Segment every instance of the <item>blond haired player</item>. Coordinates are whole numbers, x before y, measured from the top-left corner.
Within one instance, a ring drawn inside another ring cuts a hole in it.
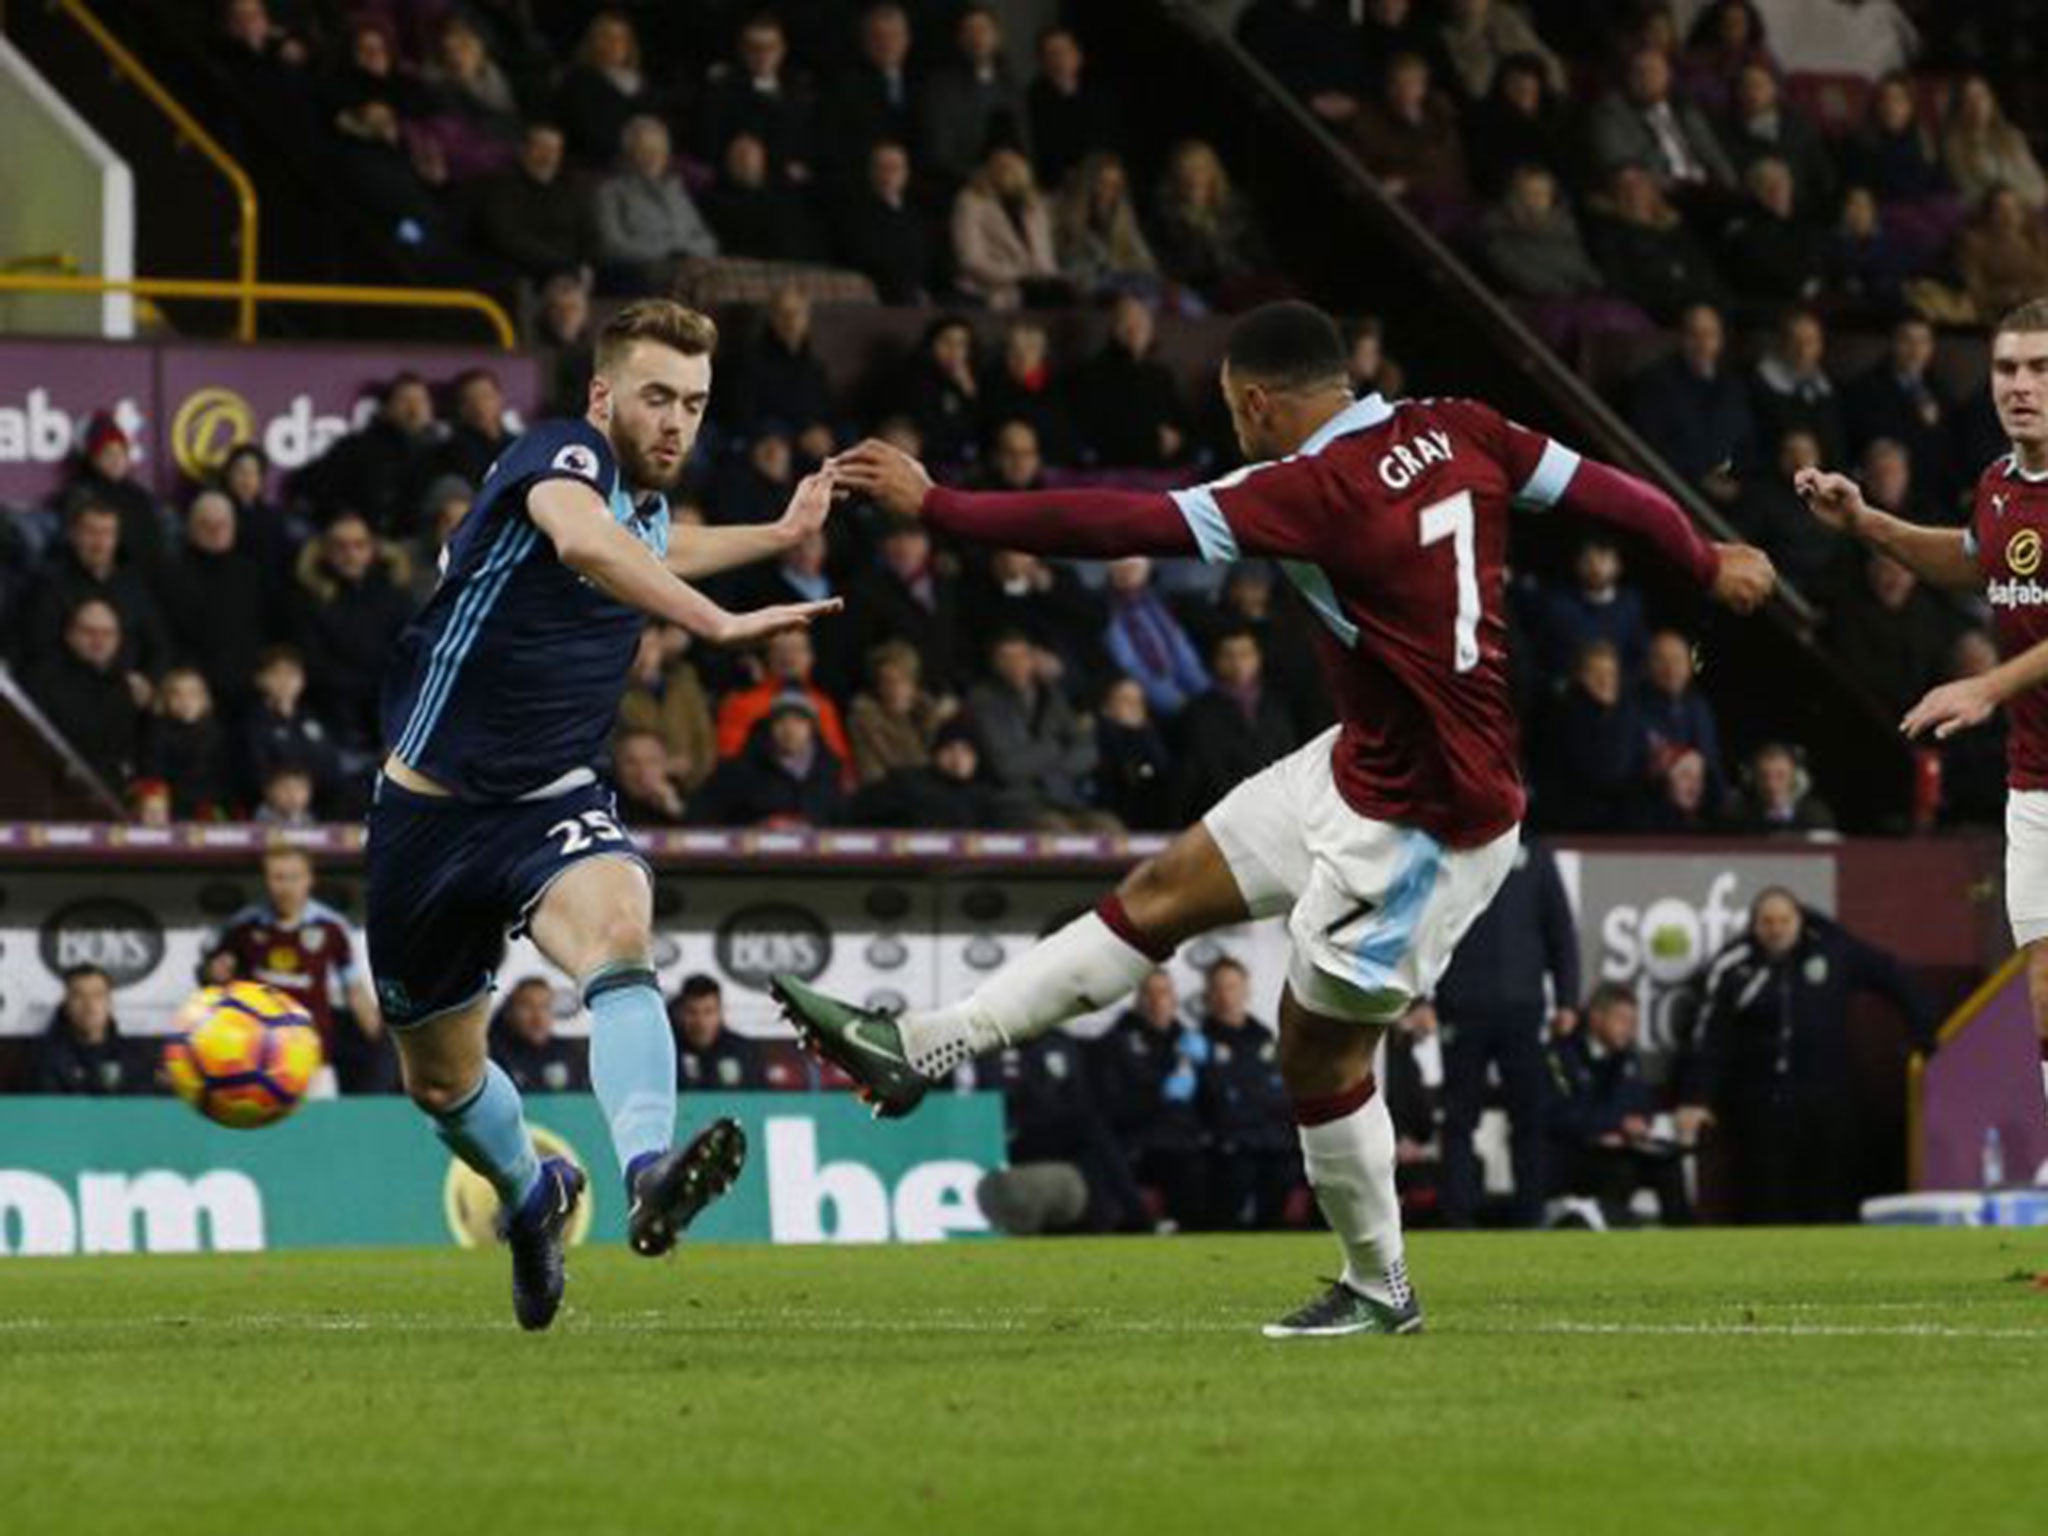
[[[1795,487],[1820,519],[1905,564],[1923,579],[1949,589],[1983,592],[1992,606],[1997,640],[2006,660],[1985,674],[1935,687],[1906,715],[1901,726],[1908,736],[1941,739],[1982,722],[2003,705],[2009,718],[2006,889],[2013,939],[2026,953],[2029,996],[2043,1054],[2044,1092],[2048,1092],[2048,690],[2048,589],[2043,547],[2048,547],[2048,299],[2035,299],[2014,309],[2000,321],[1992,337],[1991,396],[2011,451],[1988,466],[1978,480],[1970,522],[1962,529],[1921,527],[1867,505],[1855,483],[1844,475],[1806,468],[1795,476]]]

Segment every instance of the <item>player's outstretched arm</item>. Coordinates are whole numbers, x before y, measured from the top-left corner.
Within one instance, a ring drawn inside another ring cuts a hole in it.
[[[1958,679],[1933,688],[1902,718],[1901,729],[1908,737],[1916,739],[1929,735],[1943,741],[1960,731],[1984,723],[2002,705],[2021,693],[2048,683],[2048,640],[2043,640],[1978,676]]]
[[[527,496],[528,515],[554,545],[558,558],[609,596],[654,617],[675,623],[699,638],[723,645],[749,644],[784,630],[807,627],[812,618],[840,610],[840,599],[771,607],[735,615],[674,574],[639,540],[615,522],[596,492],[580,482],[559,478],[540,483]]]
[[[690,527],[676,529],[666,563],[669,572],[686,579],[700,579],[765,559],[781,557],[809,534],[823,529],[829,513],[833,494],[833,474],[828,468],[800,480],[783,515],[774,523],[745,525]]]
[[[978,543],[1040,555],[1106,559],[1132,555],[1191,556],[1199,552],[1185,518],[1167,494],[1078,488],[1028,492],[974,493],[936,487],[920,462],[890,445],[870,439],[828,463],[841,488],[869,497],[889,515],[922,517],[935,528]]]
[[[1702,538],[1683,509],[1657,486],[1616,468],[1588,459],[1578,461],[1555,504],[1648,540],[1664,559],[1690,573],[1719,603],[1739,613],[1752,612],[1768,600],[1776,586],[1776,574],[1766,554],[1745,544],[1712,543]]]
[[[1961,529],[1926,528],[1867,505],[1856,482],[1842,474],[1807,467],[1794,474],[1793,487],[1815,517],[1829,527],[1848,534],[1911,568],[1919,577],[1945,589],[1969,591],[1981,589],[1984,580]]]

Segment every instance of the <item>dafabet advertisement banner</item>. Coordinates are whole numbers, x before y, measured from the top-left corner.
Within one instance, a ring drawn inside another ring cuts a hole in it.
[[[220,1129],[174,1101],[31,1098],[0,1100],[0,1255],[219,1251],[475,1243],[488,1240],[497,1204],[487,1185],[451,1159],[419,1111],[396,1099],[313,1101],[284,1123],[255,1132]],[[936,1094],[904,1123],[880,1124],[850,1095],[757,1093],[685,1095],[682,1132],[724,1113],[740,1120],[750,1141],[749,1164],[735,1189],[692,1228],[692,1240],[803,1242],[931,1241],[986,1232],[973,1195],[980,1177],[1003,1162],[1002,1100],[995,1094]],[[624,1203],[605,1126],[594,1099],[569,1095],[531,1097],[528,1115],[544,1152],[570,1155],[592,1175],[578,1240],[623,1242]]]

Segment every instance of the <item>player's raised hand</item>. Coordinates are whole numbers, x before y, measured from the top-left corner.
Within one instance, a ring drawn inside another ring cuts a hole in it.
[[[813,620],[842,611],[843,599],[832,598],[825,600],[772,606],[738,614],[728,614],[712,637],[719,644],[733,646],[755,643],[787,631],[807,629]]]
[[[825,519],[832,515],[832,490],[834,477],[830,465],[823,469],[815,470],[798,481],[777,523],[791,544],[825,526]]]
[[[1937,740],[1945,740],[1961,731],[1978,725],[1989,719],[1999,706],[1999,697],[1983,675],[1950,682],[1931,689],[1908,713],[1901,722],[1902,733],[1915,740],[1930,733]]]
[[[1856,481],[1845,475],[1809,467],[1797,471],[1792,479],[1795,492],[1821,522],[1834,529],[1853,532],[1857,521],[1868,510]]]
[[[1720,561],[1711,593],[1716,601],[1738,613],[1746,614],[1755,611],[1771,596],[1776,584],[1776,572],[1768,556],[1761,550],[1749,545],[1734,543],[1719,543],[1714,546]]]
[[[888,513],[897,516],[916,516],[933,482],[921,463],[900,449],[876,439],[868,439],[826,463],[841,487],[868,497]]]

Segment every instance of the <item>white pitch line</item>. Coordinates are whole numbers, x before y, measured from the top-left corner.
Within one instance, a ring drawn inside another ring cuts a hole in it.
[[[1553,1334],[1739,1337],[1891,1337],[2028,1339],[2048,1344],[2048,1327],[2031,1329],[1966,1326],[1925,1323],[1907,1323],[1886,1325],[1805,1323],[1675,1323],[1567,1322],[1539,1323],[1531,1329],[1506,1331]]]

